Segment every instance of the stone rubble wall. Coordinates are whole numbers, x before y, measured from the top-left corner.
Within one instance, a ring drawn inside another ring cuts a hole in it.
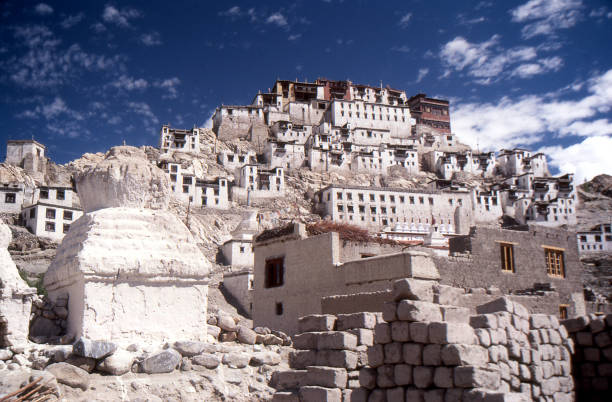
[[[575,351],[572,357],[572,369],[576,386],[577,401],[608,401],[610,397],[608,391],[612,381],[612,313],[604,316],[590,315],[562,321],[562,325],[566,328],[575,344]]]
[[[298,334],[293,336],[293,345],[296,350],[289,355],[289,364],[292,370],[275,372],[272,376],[270,385],[278,390],[272,401],[350,401],[354,392],[365,392],[360,390],[359,371],[367,366],[367,351],[374,343],[374,329],[378,323],[382,322],[382,314],[363,312],[362,313],[331,315],[311,315],[300,318],[298,325]]]
[[[570,359],[574,343],[555,316],[529,313],[525,307],[505,296],[476,307],[476,315],[471,315],[470,309],[452,305],[459,291],[449,286],[439,286],[437,282],[403,278],[393,284],[393,301],[385,303],[381,319],[371,318],[368,323],[375,322],[374,328],[363,319],[357,329],[341,324],[344,317],[378,317],[373,313],[310,316],[300,319],[300,333],[293,338],[294,348],[301,349],[290,355],[291,371],[274,373],[271,385],[277,389],[273,401],[557,401],[571,401],[575,398]],[[367,334],[365,343],[360,342],[362,334]]]
[[[36,343],[66,344],[71,342],[75,339],[66,336],[68,309],[68,294],[57,298],[55,302],[44,296],[37,295],[34,299],[32,305],[32,312],[30,318],[30,322],[29,339]]]

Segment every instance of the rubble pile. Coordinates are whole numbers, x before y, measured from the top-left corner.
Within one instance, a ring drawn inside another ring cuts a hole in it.
[[[208,319],[208,335],[212,337],[215,341],[226,342],[237,342],[248,345],[261,344],[265,345],[288,346],[292,346],[292,340],[288,335],[281,331],[277,331],[264,327],[259,327],[252,329],[246,325],[240,324],[239,318],[224,314],[218,314]]]
[[[576,384],[577,400],[600,401],[608,400],[609,396],[606,392],[612,384],[612,313],[605,316],[598,316],[592,315],[579,317],[562,321],[562,325],[566,328],[575,344],[575,351],[572,356],[572,370]]]

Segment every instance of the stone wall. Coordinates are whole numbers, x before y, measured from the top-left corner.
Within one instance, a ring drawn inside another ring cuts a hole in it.
[[[460,253],[461,258],[435,257],[435,263],[440,273],[441,283],[457,287],[470,288],[485,288],[496,285],[505,295],[535,288],[535,284],[548,284],[559,293],[559,304],[569,304],[568,313],[570,317],[585,314],[585,309],[581,277],[582,268],[578,258],[575,234],[564,230],[534,226],[529,226],[528,230],[523,231],[480,227],[473,227],[469,236],[453,238],[449,242],[450,254]],[[563,251],[565,277],[555,277],[547,274],[545,250],[546,245]],[[514,272],[502,271],[500,243],[512,244],[514,264]],[[549,304],[547,314],[559,313],[559,305]],[[467,250],[472,258],[465,258]]]
[[[488,401],[573,400],[574,384],[571,375],[570,357],[574,343],[555,316],[529,313],[525,307],[503,296],[477,307],[475,315],[470,315],[470,309],[452,305],[463,290],[437,284],[433,281],[402,279],[393,283],[392,301],[385,303],[381,320],[379,315],[368,313],[311,316],[300,319],[300,334],[294,337],[294,346],[302,350],[294,352],[289,363],[294,370],[273,375],[271,385],[277,389],[274,401]],[[359,387],[355,382],[355,372],[359,368]],[[365,357],[362,346],[368,346]]]
[[[367,366],[367,348],[373,345],[374,328],[382,319],[381,314],[367,313],[357,313],[344,315],[311,315],[300,318],[298,325],[298,333],[293,338],[294,348],[299,349],[289,354],[289,363],[292,370],[275,372],[272,376],[270,385],[278,390],[272,401],[351,401],[353,391],[360,389],[359,370]]]
[[[566,328],[575,344],[575,351],[572,357],[572,369],[576,385],[576,395],[578,401],[608,401],[610,396],[607,392],[612,384],[612,313],[605,316],[588,315],[562,321],[562,325]]]

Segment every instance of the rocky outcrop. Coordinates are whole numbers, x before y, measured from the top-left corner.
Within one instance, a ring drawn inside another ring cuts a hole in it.
[[[166,175],[156,166],[148,162],[146,155],[142,149],[129,146],[112,147],[106,154],[104,159],[94,166],[77,175],[75,179],[84,212],[90,212],[104,208],[121,207],[159,209],[167,209],[170,192]]]
[[[17,269],[8,252],[7,248],[11,240],[11,231],[4,223],[0,223],[0,340],[0,348],[5,347],[18,345],[26,343],[28,338],[28,331],[32,300],[36,290],[28,286],[19,276]]]
[[[86,214],[72,224],[45,276],[44,282],[52,301],[69,294],[67,334],[76,337],[84,336],[91,339],[115,340],[129,342],[131,338],[144,336],[153,339],[175,338],[201,340],[206,339],[207,281],[210,264],[201,252],[186,226],[174,215],[166,210],[169,192],[167,180],[161,171],[147,160],[144,151],[131,147],[114,147],[99,164],[77,177],[77,187],[81,193],[81,201]]]

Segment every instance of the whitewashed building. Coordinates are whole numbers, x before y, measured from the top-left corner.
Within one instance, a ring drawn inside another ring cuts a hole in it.
[[[199,153],[200,149],[200,130],[194,127],[190,130],[172,128],[168,125],[163,125],[160,132],[160,136],[159,147],[162,153],[166,152],[177,151],[188,153]]]
[[[25,227],[26,227],[35,235],[48,238],[59,241],[68,233],[71,224],[84,214],[81,209],[65,205],[49,204],[40,201],[24,208],[21,213],[21,217]]]
[[[598,224],[589,231],[582,231],[577,233],[578,250],[579,254],[600,253],[608,253],[612,252],[612,225],[609,223],[605,224]]]

